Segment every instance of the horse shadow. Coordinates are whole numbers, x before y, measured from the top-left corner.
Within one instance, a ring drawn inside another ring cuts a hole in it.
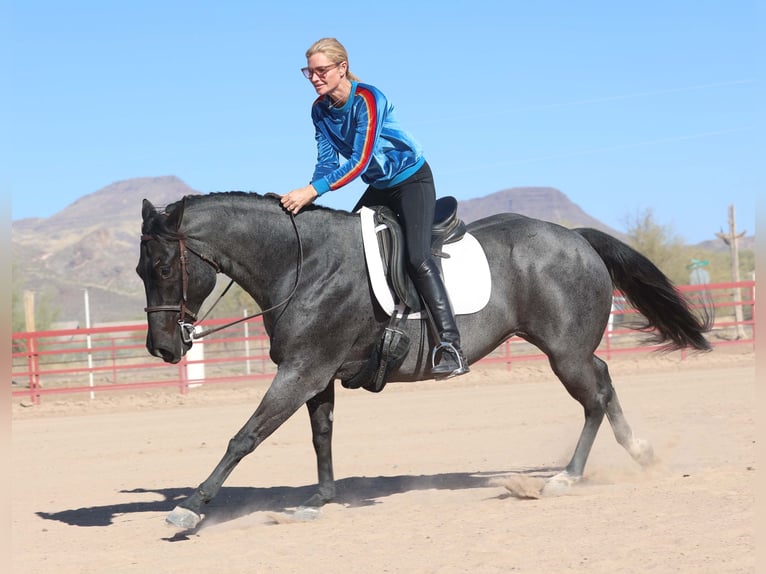
[[[343,478],[336,481],[336,496],[333,502],[348,507],[360,507],[378,504],[388,496],[421,490],[456,490],[486,488],[497,488],[496,480],[511,475],[523,475],[537,477],[546,477],[560,470],[559,468],[536,468],[499,471],[445,473],[432,475],[409,475]],[[245,487],[223,487],[217,496],[205,509],[205,521],[196,529],[180,533],[167,541],[179,540],[208,524],[218,524],[234,520],[258,512],[285,513],[297,508],[316,492],[316,484],[303,486]],[[113,524],[115,517],[146,512],[169,512],[180,502],[192,494],[193,488],[165,488],[157,489],[135,488],[119,492],[123,494],[158,494],[162,499],[153,501],[132,501],[124,503],[64,510],[52,513],[40,511],[34,513],[41,518],[80,527],[109,526]],[[498,498],[506,498],[502,493]]]

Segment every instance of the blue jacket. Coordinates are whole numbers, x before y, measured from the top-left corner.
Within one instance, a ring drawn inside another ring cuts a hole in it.
[[[383,189],[397,185],[416,172],[425,162],[420,146],[409,133],[402,129],[395,116],[394,107],[381,91],[373,86],[352,81],[351,93],[345,104],[340,108],[331,107],[329,97],[318,97],[314,102],[311,113],[316,132],[317,152],[317,162],[311,182],[319,195],[337,189],[359,177],[369,185]],[[339,156],[346,159],[340,164]]]

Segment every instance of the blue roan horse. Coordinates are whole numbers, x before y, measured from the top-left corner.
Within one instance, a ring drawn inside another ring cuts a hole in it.
[[[147,350],[170,363],[177,363],[192,344],[186,323],[193,322],[203,302],[213,289],[218,271],[232,278],[265,310],[264,325],[270,339],[270,355],[278,371],[256,411],[230,441],[224,457],[197,490],[170,513],[168,521],[184,529],[198,526],[204,505],[212,500],[236,465],[303,405],[308,407],[318,468],[318,490],[304,505],[316,509],[336,496],[331,449],[335,380],[347,381],[363,369],[390,321],[372,294],[362,247],[359,216],[313,205],[291,219],[275,198],[236,192],[187,197],[160,211],[144,199],[141,249],[137,271],[145,284],[148,318]],[[613,237],[593,229],[567,229],[562,226],[506,212],[471,223],[466,227],[485,250],[491,274],[491,298],[479,312],[457,316],[467,360],[473,363],[516,334],[545,352],[552,368],[571,396],[583,406],[585,423],[569,465],[547,481],[543,494],[563,492],[582,477],[587,458],[605,414],[619,443],[641,465],[653,462],[651,445],[633,437],[612,384],[606,363],[595,355],[609,317],[614,287],[621,290],[646,321],[642,327],[667,349],[711,349],[703,334],[710,329],[712,311],[705,307],[698,318],[670,282],[646,257]],[[405,328],[412,343],[407,356],[388,378],[390,383],[429,379],[429,329],[425,320],[407,320]]]

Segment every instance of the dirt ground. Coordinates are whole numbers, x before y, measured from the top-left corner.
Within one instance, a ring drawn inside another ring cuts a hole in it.
[[[12,406],[12,496],[13,572],[21,574],[228,573],[262,572],[471,573],[734,573],[755,572],[756,399],[755,360],[753,349],[729,348],[681,360],[680,354],[612,359],[610,369],[621,403],[636,435],[651,441],[659,460],[650,470],[640,469],[616,443],[605,421],[591,455],[584,480],[563,497],[539,498],[540,484],[567,463],[582,425],[582,412],[543,363],[475,368],[470,374],[449,382],[391,385],[379,395],[339,388],[335,416],[334,456],[339,498],[312,521],[296,521],[289,512],[310,494],[317,476],[307,417],[302,410],[235,469],[197,531],[180,532],[164,524],[165,514],[207,476],[261,397],[265,386],[198,388],[183,396],[170,391],[65,399],[46,397],[41,406],[25,407],[17,399]]]

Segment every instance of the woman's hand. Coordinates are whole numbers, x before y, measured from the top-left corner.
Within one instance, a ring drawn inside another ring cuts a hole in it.
[[[295,189],[286,194],[281,197],[281,203],[283,207],[293,214],[297,214],[301,209],[315,200],[318,194],[313,185],[309,184],[308,186],[301,188]]]

